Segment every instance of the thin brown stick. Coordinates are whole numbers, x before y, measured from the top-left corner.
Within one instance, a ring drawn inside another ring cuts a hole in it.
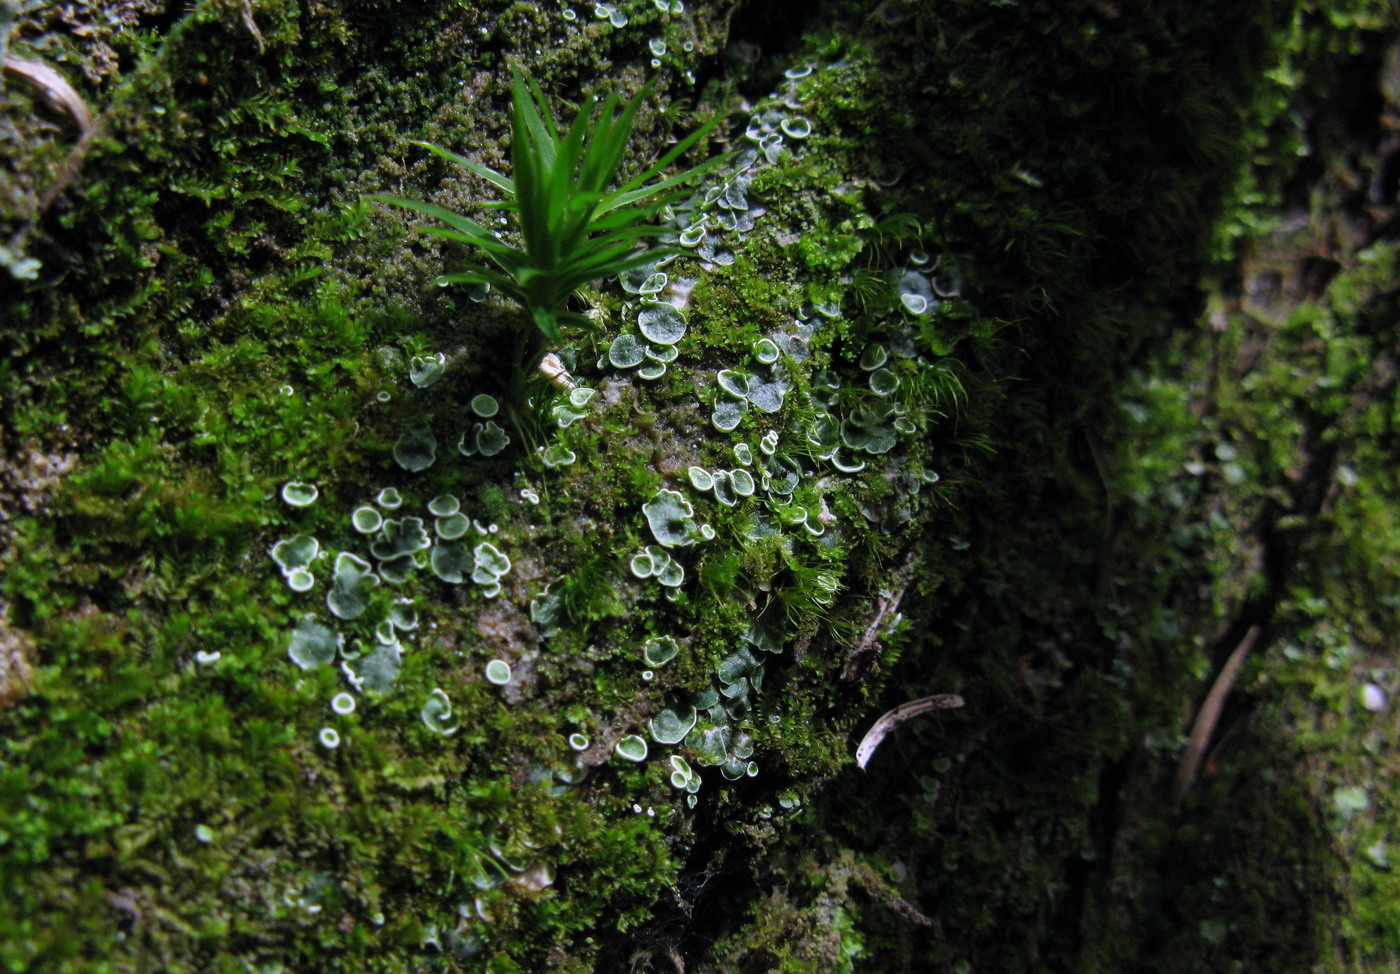
[[[1237,677],[1240,667],[1258,639],[1260,628],[1256,625],[1251,627],[1226,662],[1213,684],[1194,722],[1187,746],[1182,755],[1172,789],[1173,804],[1180,802],[1194,781],[1226,699]]]

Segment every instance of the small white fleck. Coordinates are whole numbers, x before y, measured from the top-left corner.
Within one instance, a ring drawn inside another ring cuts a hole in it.
[[[1373,712],[1380,712],[1384,710],[1387,704],[1387,694],[1382,688],[1372,683],[1367,683],[1362,687],[1361,701],[1366,710]]]

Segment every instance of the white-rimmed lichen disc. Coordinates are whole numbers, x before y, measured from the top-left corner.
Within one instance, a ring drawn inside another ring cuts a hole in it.
[[[541,459],[546,466],[552,468],[570,465],[576,461],[576,454],[561,444],[552,444],[543,453]]]
[[[784,117],[780,124],[781,130],[788,136],[795,139],[805,139],[811,134],[812,128],[810,123],[804,116]]]
[[[440,580],[453,584],[460,584],[465,581],[465,574],[472,565],[472,557],[464,545],[453,543],[437,544],[430,553],[430,569]]]
[[[354,713],[356,709],[356,702],[354,697],[350,693],[344,692],[338,692],[332,699],[330,703],[330,707],[336,714],[344,716]]]
[[[697,717],[696,710],[692,707],[682,709],[680,713],[670,709],[661,710],[649,723],[649,729],[653,739],[660,744],[670,745],[680,743],[695,725]]]
[[[720,503],[726,506],[733,506],[738,502],[733,487],[730,471],[719,470],[713,473],[712,480],[714,496]]]
[[[289,481],[282,487],[281,496],[284,502],[293,507],[305,507],[315,502],[319,495],[319,489],[313,484],[296,481]]]
[[[326,727],[319,730],[318,735],[318,739],[322,746],[330,750],[337,749],[341,741],[339,733],[334,728]]]
[[[684,316],[675,308],[668,304],[660,303],[648,305],[640,312],[637,319],[639,329],[648,340],[658,345],[674,345],[684,337],[687,326]]]
[[[731,451],[738,462],[745,466],[751,465],[753,461],[753,456],[751,448],[748,443],[742,441],[735,444]]]
[[[435,497],[429,501],[427,506],[430,513],[437,518],[447,517],[456,514],[460,509],[460,501],[456,496],[449,494],[443,494]]]
[[[870,389],[880,396],[885,397],[890,395],[898,389],[900,381],[897,375],[888,369],[880,368],[870,373],[869,380]]]
[[[488,419],[496,416],[499,410],[499,403],[493,396],[486,394],[477,394],[470,402],[470,408],[479,418]]]
[[[754,355],[761,363],[770,364],[776,361],[780,355],[778,346],[768,338],[762,338],[753,343],[752,350]]]
[[[662,363],[670,363],[675,361],[680,354],[675,345],[649,345],[644,348],[644,353],[650,361]]]
[[[595,389],[580,386],[570,391],[568,396],[569,404],[577,408],[581,408],[587,405],[593,399],[596,394]]]
[[[418,388],[427,388],[440,379],[444,373],[445,357],[441,352],[431,356],[414,356],[410,361],[409,374],[411,382]]]
[[[414,473],[423,470],[434,464],[437,444],[436,438],[427,426],[417,426],[403,433],[395,443],[392,451],[395,461],[404,469]]]
[[[507,432],[493,421],[489,420],[475,433],[475,448],[484,457],[491,457],[497,455],[508,446],[511,441]]]
[[[370,564],[349,552],[341,552],[336,559],[332,586],[326,597],[327,605],[331,612],[339,618],[347,620],[358,618],[368,607],[369,593],[381,583],[379,577],[372,572]]]
[[[376,645],[372,650],[345,664],[355,675],[357,685],[367,692],[383,694],[390,690],[396,681],[401,667],[402,657],[402,646],[396,642],[391,645]]]
[[[669,559],[665,566],[657,573],[656,577],[659,584],[668,588],[676,588],[682,584],[685,576],[683,566],[674,559]]]
[[[693,508],[687,499],[679,492],[663,488],[650,500],[643,505],[643,510],[653,534],[661,545],[668,547],[683,546],[694,544],[698,536],[698,530],[693,518]]]
[[[505,685],[510,682],[512,673],[511,668],[505,660],[494,659],[487,663],[485,670],[485,676],[487,681],[495,685]]]
[[[775,413],[781,410],[788,387],[784,382],[776,379],[768,382],[750,382],[748,400],[760,410],[766,413]]]
[[[731,485],[735,494],[746,497],[754,495],[755,483],[753,477],[748,471],[741,469],[735,469],[728,472]]]
[[[425,726],[434,732],[445,735],[450,735],[458,729],[452,724],[452,710],[450,701],[445,692],[439,688],[434,688],[421,709],[420,716]]]
[[[393,510],[398,508],[402,503],[402,498],[398,490],[393,487],[386,487],[379,492],[376,498],[376,503],[381,507],[387,510]]]
[[[692,485],[696,490],[706,491],[710,490],[713,485],[713,480],[708,471],[701,467],[692,465],[688,467],[687,474]]]
[[[455,513],[449,516],[437,518],[435,522],[435,532],[439,538],[450,541],[459,539],[465,535],[470,527],[470,519],[460,513]]]
[[[487,573],[493,578],[498,578],[508,572],[511,567],[510,559],[489,542],[482,542],[473,549],[474,562],[476,570]]]
[[[371,552],[377,560],[384,561],[427,549],[431,544],[431,540],[421,518],[415,517],[386,520],[382,526],[380,536],[371,546]]]
[[[866,371],[872,371],[881,367],[886,363],[888,356],[886,348],[879,344],[873,344],[866,347],[859,361],[859,367]]]
[[[640,736],[635,734],[625,736],[618,741],[615,747],[616,754],[629,761],[640,762],[646,759],[648,752],[648,746],[646,740]]]
[[[727,399],[716,404],[711,417],[712,424],[720,431],[729,432],[737,428],[746,410],[746,401]]]
[[[300,593],[311,590],[315,583],[314,575],[306,569],[298,568],[286,573],[285,577],[288,586],[292,591]]]
[[[318,622],[311,615],[302,618],[293,632],[288,645],[288,657],[302,669],[309,669],[332,662],[340,643],[340,637],[329,628]]]
[[[587,749],[590,742],[588,737],[581,733],[576,733],[569,735],[568,742],[571,748],[576,751],[582,751]]]
[[[270,554],[272,558],[278,565],[284,575],[288,575],[295,570],[308,568],[319,552],[319,542],[313,537],[298,534],[292,538],[278,541],[272,548]]]
[[[633,556],[630,560],[630,569],[636,578],[643,579],[651,577],[657,569],[649,553],[645,552]]]
[[[352,512],[351,520],[353,528],[358,532],[364,534],[370,534],[379,530],[384,520],[377,510],[369,506],[362,506]]]
[[[609,346],[608,357],[609,362],[616,368],[631,368],[640,364],[645,358],[643,347],[634,335],[624,334],[615,339]]]
[[[747,377],[737,372],[726,369],[720,371],[716,377],[718,384],[723,391],[738,399],[744,399],[748,397],[749,385]]]
[[[653,381],[658,379],[666,374],[668,367],[665,362],[655,361],[650,361],[637,370],[637,374],[640,378]]]
[[[648,666],[659,667],[669,662],[679,654],[680,646],[677,640],[669,635],[649,638],[644,645],[643,657]]]

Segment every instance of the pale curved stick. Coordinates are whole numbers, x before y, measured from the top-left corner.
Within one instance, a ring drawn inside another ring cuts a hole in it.
[[[964,706],[964,698],[955,694],[941,694],[919,698],[897,706],[880,717],[865,735],[856,749],[855,760],[858,767],[863,770],[879,745],[887,735],[903,723],[930,710],[958,708]]]
[[[36,89],[51,107],[68,115],[80,130],[85,135],[93,126],[93,118],[84,100],[58,71],[44,63],[8,57],[3,60],[3,68],[5,72],[28,83]]]

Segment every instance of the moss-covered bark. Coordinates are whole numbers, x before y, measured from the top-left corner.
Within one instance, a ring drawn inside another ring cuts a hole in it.
[[[1324,12],[1292,4],[836,3],[785,24],[768,7],[715,4],[403,4],[152,2],[25,5],[8,53],[60,69],[97,118],[85,136],[20,78],[6,80],[3,272],[0,698],[19,698],[0,719],[0,958],[11,970],[876,970],[1368,969],[1392,959],[1382,730],[1345,702],[1390,686],[1394,377],[1389,86],[1338,130],[1321,125],[1340,80],[1387,63],[1388,30],[1363,6]],[[395,191],[491,220],[489,186],[462,179],[409,140],[429,140],[505,170],[510,61],[527,67],[559,103],[661,77],[628,163],[639,169],[693,113],[728,118],[711,147],[751,150],[668,218],[690,248],[661,283],[604,281],[578,298],[589,319],[558,352],[582,393],[553,392],[523,429],[477,396],[503,397],[520,312],[493,297],[433,285],[458,254],[361,196]],[[1197,693],[1249,624],[1266,627],[1202,779],[1174,809],[1167,790]],[[850,761],[858,736],[890,705],[951,691],[967,704],[901,726],[860,773]],[[652,297],[680,307],[687,334],[634,367],[621,345]],[[1265,232],[1280,193],[1312,205],[1314,233]],[[315,647],[308,614],[344,641]]]

